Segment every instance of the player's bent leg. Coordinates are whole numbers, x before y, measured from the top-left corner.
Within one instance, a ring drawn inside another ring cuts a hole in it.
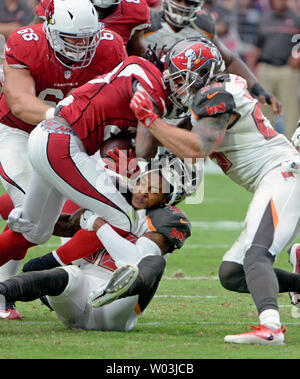
[[[300,244],[295,244],[290,247],[288,251],[289,257],[289,261],[292,267],[292,272],[296,274],[300,274]],[[293,291],[294,292],[289,292],[290,299],[292,304],[299,308],[300,308],[300,291],[295,292]]]
[[[99,214],[109,223],[124,230],[130,230],[131,224],[131,220],[127,213],[129,206],[125,199],[116,189],[111,178],[107,175],[104,163],[100,160],[97,160],[87,154],[80,140],[70,127],[70,131],[62,134],[47,130],[47,124],[42,123],[36,127],[30,136],[28,146],[29,155],[31,163],[35,170],[48,181],[61,193],[66,197],[83,208],[90,209]]]
[[[243,265],[235,262],[223,261],[219,269],[219,276],[220,282],[223,287],[228,290],[237,292],[242,293],[249,293],[246,281]]]
[[[165,269],[166,262],[164,258],[160,256],[147,256],[140,261],[137,266],[129,266],[131,265],[124,266],[115,271],[111,279],[104,288],[99,288],[92,292],[89,296],[88,302],[94,307],[100,307],[117,299],[138,295],[138,305],[140,312],[144,311],[152,299],[158,287],[160,281]]]
[[[31,301],[37,299],[44,294],[49,294],[56,296],[63,292],[68,283],[68,274],[63,270],[59,268],[38,272],[30,272],[21,274],[13,277],[1,283],[0,284],[0,293],[5,299],[6,303],[18,301]]]

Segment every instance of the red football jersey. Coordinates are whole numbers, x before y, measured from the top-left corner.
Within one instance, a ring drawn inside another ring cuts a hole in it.
[[[101,144],[104,140],[110,137],[112,133],[116,134],[120,131],[126,131],[137,127],[137,120],[129,106],[133,93],[133,80],[136,79],[148,93],[155,102],[161,111],[162,115],[166,114],[170,104],[169,99],[169,91],[164,84],[162,74],[152,63],[140,57],[131,56],[118,66],[112,72],[94,79],[72,92],[70,96],[59,104],[62,108],[59,113],[72,127],[81,140],[88,154],[91,155],[98,151]]]
[[[45,20],[45,12],[49,4],[52,0],[40,0],[40,2],[37,6],[35,12],[36,15],[41,18]]]
[[[120,4],[118,4],[117,9],[109,16],[105,18],[99,18],[99,21],[102,27],[112,30],[120,35],[123,39],[125,46],[133,34],[138,30],[146,30],[150,25],[150,9],[146,0],[122,0]],[[39,4],[36,9],[36,15],[41,18],[45,19],[45,11],[47,7],[51,0],[41,0]]]
[[[120,35],[123,39],[125,46],[133,34],[138,30],[145,30],[149,28],[150,24],[150,9],[146,1],[147,0],[122,0],[120,4],[118,4],[117,9],[113,13],[113,14],[103,19],[99,18],[100,24],[104,27],[114,31]]]
[[[110,30],[103,29],[101,33],[101,40],[94,57],[90,65],[84,68],[78,69],[69,69],[61,64],[54,56],[54,52],[49,43],[43,30],[43,24],[39,24],[28,27],[18,29],[11,34],[7,41],[5,51],[6,57],[6,61],[10,66],[20,68],[25,68],[29,70],[35,82],[36,96],[50,105],[54,106],[65,97],[74,89],[82,85],[96,76],[109,72],[127,57],[125,47],[120,36]],[[6,125],[31,132],[34,127],[13,116],[3,94],[0,96],[0,122]]]

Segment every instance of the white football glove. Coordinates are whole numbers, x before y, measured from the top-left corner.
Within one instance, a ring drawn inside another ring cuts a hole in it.
[[[298,126],[298,127],[295,131],[291,139],[291,140],[295,147],[300,147],[300,126]]]
[[[25,233],[31,231],[33,227],[33,225],[29,220],[22,218],[22,208],[14,208],[10,213],[8,217],[7,223],[10,229],[14,231],[15,232],[21,233]]]
[[[95,220],[100,216],[89,210],[87,210],[81,215],[80,220],[80,224],[81,228],[86,230],[89,231],[94,231],[93,227]]]
[[[300,157],[292,160],[288,160],[284,161],[281,165],[281,170],[284,172],[290,172],[299,174],[300,172]]]

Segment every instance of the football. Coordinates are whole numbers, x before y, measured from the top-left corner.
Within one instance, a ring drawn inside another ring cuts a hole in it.
[[[101,145],[100,149],[100,153],[102,158],[106,158],[110,156],[107,155],[108,151],[113,150],[116,146],[119,150],[128,151],[130,149],[134,150],[134,137],[132,134],[124,133],[120,133],[104,141]]]

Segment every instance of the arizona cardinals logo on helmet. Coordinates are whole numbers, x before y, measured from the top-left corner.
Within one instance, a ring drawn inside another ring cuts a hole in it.
[[[54,22],[55,22],[53,17],[54,13],[54,1],[52,0],[48,5],[45,12],[47,22],[50,24],[54,24]]]

